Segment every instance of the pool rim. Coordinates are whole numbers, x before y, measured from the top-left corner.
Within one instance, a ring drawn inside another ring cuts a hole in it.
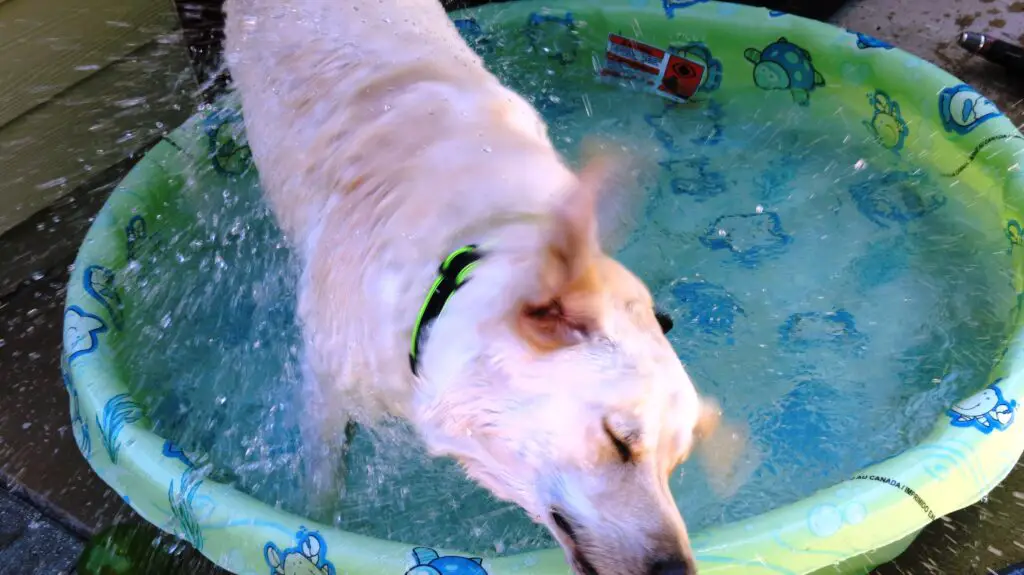
[[[90,457],[90,466],[119,493],[125,492],[125,481],[148,483],[148,496],[166,495],[168,511],[132,496],[128,503],[148,521],[197,545],[210,559],[226,568],[237,568],[230,553],[213,553],[202,531],[191,532],[188,524],[213,523],[221,530],[247,529],[244,539],[259,545],[265,561],[271,544],[283,554],[319,536],[326,560],[341,564],[346,571],[372,573],[400,573],[409,568],[408,555],[416,545],[379,540],[326,527],[280,511],[239,492],[195,475],[184,459],[167,456],[167,442],[146,429],[141,415],[122,403],[111,407],[111,400],[128,390],[110,346],[99,346],[100,338],[111,337],[117,321],[110,307],[101,305],[105,298],[86,292],[83,275],[95,264],[122,260],[120,270],[127,262],[127,246],[119,239],[150,200],[135,190],[156,188],[150,170],[161,169],[165,187],[170,184],[180,146],[172,136],[152,149],[115,190],[87,234],[69,282],[65,312],[65,347],[62,357],[79,446],[102,438],[106,451],[90,444],[90,453],[108,458],[105,466]],[[729,556],[730,550],[780,544],[771,537],[800,523],[811,525],[816,517],[826,522],[840,521],[839,531],[813,539],[819,545],[800,550],[788,540],[781,546],[802,557],[799,569],[823,569],[912,536],[931,520],[977,501],[1008,474],[1024,449],[1024,436],[1018,426],[977,437],[974,427],[954,428],[945,415],[927,440],[891,458],[867,467],[852,478],[800,501],[745,520],[694,534],[693,541],[703,568],[722,573],[799,572],[769,560],[755,561]],[[550,549],[485,560],[487,572],[567,572],[561,549]],[[1024,387],[1021,360],[1023,353],[1018,315],[1014,334],[1008,335],[1006,356],[990,377],[1007,396],[1020,397]],[[760,8],[733,5],[731,14],[766,22],[781,18],[791,19],[793,29],[805,31],[808,37],[840,37],[838,28],[789,15],[779,16]],[[866,523],[900,527],[855,555],[848,546],[840,552],[829,546],[841,534]],[[659,8],[682,22],[721,17],[722,4],[702,2],[674,3],[667,0]],[[937,488],[931,484],[927,491],[908,484],[908,469],[919,469],[946,486],[950,477],[958,478],[957,496],[937,504],[927,495]],[[912,59],[928,71],[927,78],[953,88],[963,82],[904,52],[879,46],[873,57]],[[68,326],[99,325],[105,326],[88,332],[93,350],[67,353]],[[967,136],[971,140],[1019,131],[1002,115],[986,122]],[[1003,191],[1004,205],[1015,216],[1024,204],[1024,179],[1008,180]],[[525,0],[496,7],[483,7],[465,11],[471,14],[509,14],[546,3]],[[873,510],[873,518],[848,525],[849,499],[854,497],[866,507],[881,501],[889,502]],[[620,11],[639,12],[652,9],[629,0],[613,0],[599,8],[602,16]],[[804,519],[781,523],[786,529],[761,529],[809,502],[815,504]],[[188,516],[199,494],[212,504],[203,520]],[[1024,155],[1024,144],[1008,139],[995,145],[1012,150],[1012,156]],[[258,508],[262,513],[238,524],[235,509]],[[209,109],[194,116],[182,129],[199,129],[209,113]],[[1020,259],[1015,260],[1017,292],[1021,294]],[[579,8],[579,1],[553,3],[562,7]],[[975,442],[984,442],[984,453],[971,452]],[[91,440],[84,440],[78,431],[84,427]],[[122,246],[121,252],[102,249],[112,245]],[[893,502],[894,492],[906,497]],[[270,523],[293,526],[283,530]],[[245,558],[246,569],[251,569],[252,560]],[[1000,449],[1004,457],[990,455]],[[983,464],[968,465],[973,458]]]

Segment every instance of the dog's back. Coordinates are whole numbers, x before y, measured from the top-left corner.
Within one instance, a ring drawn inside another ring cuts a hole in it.
[[[272,0],[230,0],[226,1],[228,57],[234,81],[242,94],[248,129],[264,183],[287,232],[303,238],[324,209],[329,195],[348,191],[347,196],[358,195],[360,179],[379,172],[375,165],[385,159],[393,163],[425,143],[417,135],[430,137],[427,115],[420,110],[393,109],[397,99],[407,103],[406,92],[424,82],[481,82],[477,57],[449,33],[446,17],[437,2],[352,2],[313,0],[276,2]],[[465,64],[453,74],[453,63],[461,61]],[[416,118],[414,126],[400,124]],[[326,164],[344,168],[340,173]]]
[[[323,0],[227,0],[227,61],[242,98],[247,131],[266,195],[284,231],[298,251],[305,270],[298,311],[305,326],[307,357],[315,376],[351,402],[402,414],[401,405],[380,405],[388,398],[405,397],[411,378],[405,358],[411,325],[440,260],[455,246],[477,241],[504,220],[543,216],[576,181],[547,140],[546,127],[531,106],[495,79],[461,38],[436,0],[343,2]],[[531,241],[528,233],[515,241]]]

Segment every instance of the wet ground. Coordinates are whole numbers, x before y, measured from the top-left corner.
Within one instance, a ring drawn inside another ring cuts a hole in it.
[[[93,217],[114,184],[132,163],[129,159],[0,238],[0,367],[3,408],[0,412],[0,575],[69,573],[85,539],[110,523],[142,521],[90,471],[75,446],[69,423],[68,404],[58,369],[64,287],[77,247]],[[1024,78],[1011,79],[1010,73],[963,52],[953,43],[957,32],[967,28],[1024,43],[1024,2],[1005,0],[864,0],[851,3],[833,19],[836,24],[877,36],[949,70],[994,100],[1019,125],[1024,124]],[[880,575],[917,574],[982,575],[1024,559],[1024,525],[1024,471],[1019,468],[983,502],[934,522],[900,559],[875,571]],[[210,565],[197,562],[191,572],[219,572]]]

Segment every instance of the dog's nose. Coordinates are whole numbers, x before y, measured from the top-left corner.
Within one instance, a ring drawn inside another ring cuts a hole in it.
[[[688,561],[683,559],[671,559],[655,562],[649,571],[649,575],[696,575],[697,571],[692,561]]]

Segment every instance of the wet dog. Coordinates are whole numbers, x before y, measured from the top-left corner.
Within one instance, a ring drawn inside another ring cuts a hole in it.
[[[298,311],[303,330],[309,405],[307,439],[330,447],[319,475],[329,485],[345,425],[391,415],[409,421],[434,455],[456,458],[470,476],[498,497],[515,502],[552,531],[579,575],[695,574],[695,563],[682,518],[668,488],[668,475],[690,454],[697,438],[714,428],[718,409],[702,401],[665,336],[645,284],[601,249],[596,215],[615,162],[599,155],[574,173],[551,145],[545,123],[523,98],[503,86],[464,42],[436,0],[227,0],[227,58],[242,103],[248,136],[266,198],[302,262]]]

